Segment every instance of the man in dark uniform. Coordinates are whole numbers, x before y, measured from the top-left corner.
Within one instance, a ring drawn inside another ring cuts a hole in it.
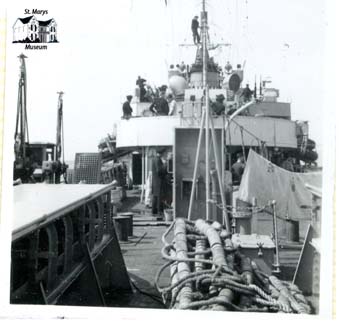
[[[165,193],[166,186],[167,170],[167,164],[165,158],[165,150],[161,150],[163,151],[158,152],[156,157],[152,160],[152,193],[153,197],[152,202],[152,214],[162,214],[164,209]]]
[[[223,102],[224,102],[225,98],[223,94],[221,94],[216,96],[216,101],[212,103],[212,105],[211,106],[214,114],[219,115],[223,114],[225,110],[225,106]]]
[[[131,117],[133,110],[130,105],[131,101],[133,97],[132,95],[128,95],[127,97],[126,95],[127,100],[128,101],[124,102],[123,107],[123,118],[128,119]]]
[[[146,80],[142,78],[139,75],[138,78],[136,81],[136,85],[139,87],[140,91],[140,102],[145,102],[145,97],[146,93],[145,84]]]
[[[233,164],[231,170],[232,176],[232,180],[234,185],[240,185],[241,179],[244,172],[245,166],[244,161],[244,157],[243,155],[239,153],[237,156],[238,157],[237,162]]]
[[[169,106],[167,101],[165,98],[165,93],[163,90],[161,93],[160,91],[160,96],[159,98],[155,98],[154,102],[151,105],[149,109],[151,111],[157,115],[168,115],[169,111]]]
[[[249,102],[251,100],[252,96],[253,93],[251,89],[250,89],[248,84],[246,84],[246,86],[243,91],[241,95],[242,96],[244,97],[244,102]]]
[[[193,34],[193,38],[194,44],[200,43],[200,36],[198,32],[199,25],[198,16],[195,16],[192,21],[191,25],[191,29]]]

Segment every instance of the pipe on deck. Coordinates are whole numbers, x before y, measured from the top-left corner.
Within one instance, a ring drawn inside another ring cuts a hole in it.
[[[211,249],[212,253],[213,261],[217,266],[227,266],[226,259],[223,247],[222,242],[218,233],[214,228],[203,220],[202,219],[198,219],[195,224],[198,231],[207,236]],[[233,291],[227,288],[224,288],[219,292],[218,299],[223,300],[221,301],[232,303],[234,296]],[[216,304],[213,306],[213,310],[220,311],[225,311],[229,309],[226,305]]]
[[[186,234],[186,225],[184,219],[178,218],[176,221],[174,231],[174,235],[176,254],[177,259],[188,259],[187,251],[188,253]],[[179,296],[179,305],[178,303],[179,308],[188,304],[192,302],[192,283],[188,282],[181,290]],[[190,275],[191,271],[188,263],[186,262],[180,261],[177,263],[178,279],[180,280]]]

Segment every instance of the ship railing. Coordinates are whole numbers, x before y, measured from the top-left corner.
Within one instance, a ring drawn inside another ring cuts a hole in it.
[[[193,101],[195,102],[187,101],[177,101],[176,104],[177,105],[176,110],[173,115],[176,116],[180,116],[184,118],[200,118],[202,114],[202,102],[200,101]],[[150,102],[141,102],[143,103],[138,103],[136,104],[135,113],[129,118],[148,117],[162,117],[165,115],[157,115],[152,112],[149,108],[150,108],[151,104]]]
[[[310,184],[305,184],[306,188],[311,192],[312,196],[312,203],[311,207],[312,211],[312,224],[318,236],[319,237],[320,237],[321,227],[321,218],[322,198],[322,192],[321,188],[315,186]]]
[[[117,237],[115,232],[111,202],[111,191],[113,184],[105,186],[100,192],[93,193],[85,199],[60,211],[57,215],[48,215],[40,222],[32,224],[21,230],[13,232],[12,237],[11,298],[11,303],[55,304],[77,279],[89,280],[80,286],[88,289],[89,283],[102,293],[102,288],[108,288],[112,287],[130,289],[127,273],[124,277],[116,278],[112,284],[112,266],[115,271],[125,269]],[[100,269],[100,285],[93,276],[93,272],[96,276],[96,269]],[[102,260],[95,264],[94,260]],[[119,267],[113,266],[118,263]]]
[[[180,116],[183,118],[190,118],[201,119],[203,107],[203,103],[200,99],[196,101],[177,101],[176,104],[177,105],[176,110],[173,115],[176,116]],[[158,115],[154,113],[150,110],[151,103],[137,103],[136,111],[134,115],[129,118],[146,117],[162,117],[165,115]],[[232,107],[232,103],[228,103],[226,107],[225,103],[225,110],[229,111]],[[237,109],[243,105],[245,104],[239,104]],[[246,115],[247,110],[242,113]]]

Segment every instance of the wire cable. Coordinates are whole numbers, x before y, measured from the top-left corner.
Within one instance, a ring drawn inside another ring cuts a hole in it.
[[[149,297],[155,301],[156,302],[167,308],[163,301],[162,301],[161,297],[156,295],[152,294],[140,289],[133,280],[130,279],[130,281],[133,287],[141,294]]]

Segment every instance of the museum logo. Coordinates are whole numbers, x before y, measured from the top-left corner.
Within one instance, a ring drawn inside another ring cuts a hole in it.
[[[58,43],[57,24],[54,18],[46,20],[41,20],[39,16],[43,16],[48,13],[48,10],[29,9],[25,9],[25,13],[26,17],[21,18],[17,18],[13,26],[13,43],[25,43],[25,49],[41,50],[47,50],[48,48],[47,43]]]

